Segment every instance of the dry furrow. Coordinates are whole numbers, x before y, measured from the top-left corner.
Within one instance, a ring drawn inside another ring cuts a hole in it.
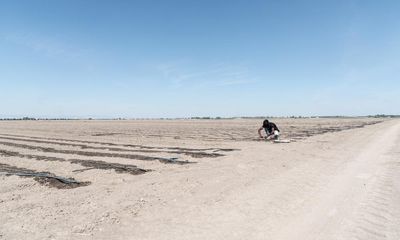
[[[180,165],[193,163],[195,162],[183,161],[173,158],[153,157],[149,156],[134,154],[111,153],[99,152],[94,152],[74,150],[56,149],[56,148],[36,146],[32,145],[15,143],[13,142],[8,142],[0,141],[0,145],[8,146],[18,148],[20,148],[45,152],[55,153],[70,154],[93,157],[101,157],[122,158],[135,160],[152,161],[158,161],[162,163],[171,164],[180,164]]]
[[[105,147],[91,146],[83,144],[69,143],[57,142],[46,140],[40,140],[23,138],[9,137],[4,137],[0,136],[0,139],[28,142],[41,143],[57,145],[64,146],[78,147],[81,149],[85,149],[104,150],[120,152],[128,152],[151,153],[163,153],[182,154],[190,156],[194,158],[206,158],[204,157],[213,158],[224,156],[225,155],[218,153],[212,153],[192,151],[183,150],[179,151],[175,150],[165,150],[143,149],[129,149],[114,147]]]
[[[41,161],[47,161],[68,162],[80,165],[92,169],[102,169],[107,170],[111,169],[116,171],[118,173],[127,173],[135,175],[143,174],[152,170],[138,168],[137,166],[133,165],[122,164],[116,163],[110,163],[102,161],[91,160],[73,159],[68,159],[57,157],[46,156],[40,155],[26,154],[22,154],[18,152],[5,150],[0,150],[0,156],[9,157],[15,157],[22,158],[33,159]],[[89,169],[84,169],[87,170]]]
[[[38,172],[34,170],[25,168],[21,168],[14,166],[8,164],[0,163],[0,174],[3,174],[7,176],[15,176],[32,178],[41,184],[49,187],[53,187],[61,189],[66,188],[74,188],[84,186],[90,185],[90,182],[79,182],[72,178],[61,177],[49,172]]]
[[[20,137],[34,139],[39,139],[50,140],[59,141],[80,143],[93,144],[97,144],[105,146],[112,146],[129,147],[143,149],[166,149],[170,150],[189,151],[205,151],[224,152],[228,152],[237,150],[239,149],[225,148],[193,148],[171,147],[162,147],[148,146],[133,144],[121,144],[109,142],[92,141],[72,139],[56,138],[41,137],[9,134],[0,134],[0,135],[5,136]]]

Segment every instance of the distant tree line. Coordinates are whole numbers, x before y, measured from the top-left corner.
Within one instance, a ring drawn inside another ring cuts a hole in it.
[[[29,121],[38,120],[35,118],[27,117],[23,117],[21,118],[0,118],[1,121],[15,121],[26,120],[24,121],[29,120]]]
[[[373,118],[399,118],[400,116],[400,115],[390,115],[382,114],[378,114],[376,115],[368,115],[368,117]]]
[[[0,121],[30,121],[47,120],[90,120],[88,119],[80,119],[64,118],[39,118],[27,117],[23,117],[21,118],[0,118]]]
[[[273,116],[257,116],[251,117],[247,116],[239,117],[218,117],[220,116],[214,117],[207,116],[205,117],[199,117],[177,118],[35,118],[31,117],[11,118],[0,118],[0,121],[27,121],[50,120],[57,121],[78,120],[218,120],[241,119],[261,119],[278,118]],[[303,116],[287,116],[279,118],[290,118],[294,119],[309,118],[354,118],[347,116],[307,116],[309,117]],[[395,115],[377,114],[375,115],[369,115],[363,117],[375,118],[400,118],[400,115]],[[362,117],[364,116],[357,116]]]

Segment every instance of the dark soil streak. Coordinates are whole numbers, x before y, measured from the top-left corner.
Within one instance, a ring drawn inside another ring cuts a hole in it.
[[[206,158],[204,157],[214,158],[223,156],[225,155],[217,153],[195,152],[184,151],[152,150],[145,149],[141,150],[134,150],[121,148],[111,147],[100,147],[90,146],[82,144],[67,143],[55,142],[43,140],[25,139],[21,138],[7,137],[1,137],[0,135],[0,139],[12,140],[39,143],[52,144],[64,146],[80,147],[82,149],[89,149],[104,150],[124,152],[134,152],[155,153],[164,153],[183,154],[196,158]]]
[[[15,175],[15,176],[32,178],[36,181],[43,185],[60,189],[68,189],[75,188],[83,186],[86,186],[90,184],[90,182],[78,182],[73,178],[69,178],[61,177],[49,172],[38,172],[34,170],[24,168],[20,168],[6,164],[0,163],[0,173],[4,173],[7,176]]]
[[[4,150],[0,150],[0,154],[1,156],[26,158],[31,159],[35,159],[41,161],[48,161],[69,162],[75,164],[79,164],[79,165],[92,168],[105,170],[112,169],[119,173],[128,173],[134,175],[143,174],[152,170],[141,169],[134,165],[129,165],[114,163],[109,163],[102,161],[89,160],[73,159],[66,159],[57,157],[43,156],[39,155],[23,154],[17,152]]]
[[[89,160],[72,159],[68,160],[68,161],[75,164],[79,164],[83,166],[92,168],[101,169],[105,169],[105,170],[109,169],[113,169],[118,173],[129,173],[135,175],[139,175],[150,171],[152,170],[138,168],[137,166],[133,165],[128,165],[116,163],[108,163],[101,161]]]
[[[92,134],[92,136],[110,136],[124,134],[122,133],[99,133],[95,134]]]
[[[152,161],[159,161],[163,163],[176,164],[187,164],[192,163],[194,162],[182,161],[166,161],[167,158],[155,157],[146,156],[142,155],[129,154],[113,153],[108,153],[92,152],[72,150],[64,150],[45,147],[36,146],[24,144],[20,144],[8,142],[4,142],[0,141],[1,146],[2,145],[33,150],[45,152],[59,153],[66,154],[72,154],[84,156],[95,157],[111,157],[131,159],[135,160]]]
[[[361,128],[365,127],[366,126],[377,124],[383,122],[381,121],[374,121],[376,122],[363,123],[356,125],[345,126],[335,127],[329,126],[331,127],[326,127],[318,126],[310,129],[304,130],[300,130],[292,129],[292,134],[290,131],[286,136],[287,138],[294,139],[302,139],[316,135],[318,135],[333,132],[337,132],[354,129]]]
[[[227,152],[239,150],[240,149],[233,149],[227,148],[229,149],[221,148],[201,148],[197,149],[193,148],[169,147],[159,147],[147,146],[131,144],[119,144],[107,142],[92,141],[82,140],[62,139],[58,138],[48,138],[42,137],[26,136],[22,135],[6,134],[0,134],[1,135],[5,136],[22,137],[33,139],[41,139],[59,141],[71,142],[75,142],[91,144],[96,144],[108,146],[115,146],[130,147],[144,149],[166,149],[170,150],[191,151],[218,151]]]

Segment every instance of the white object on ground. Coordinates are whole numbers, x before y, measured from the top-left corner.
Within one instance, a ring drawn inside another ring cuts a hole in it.
[[[278,139],[273,141],[275,143],[289,143],[292,141],[288,140],[282,139]]]

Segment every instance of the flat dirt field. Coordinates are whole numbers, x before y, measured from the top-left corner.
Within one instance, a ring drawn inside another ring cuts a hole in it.
[[[283,139],[291,139],[292,143],[276,143],[261,141],[257,138],[257,130],[261,125],[262,119],[204,120],[90,121],[0,121],[0,239],[183,239],[230,239],[312,240],[346,239],[400,239],[400,120],[390,119],[354,118],[341,119],[321,118],[317,119],[271,119],[281,130]]]

